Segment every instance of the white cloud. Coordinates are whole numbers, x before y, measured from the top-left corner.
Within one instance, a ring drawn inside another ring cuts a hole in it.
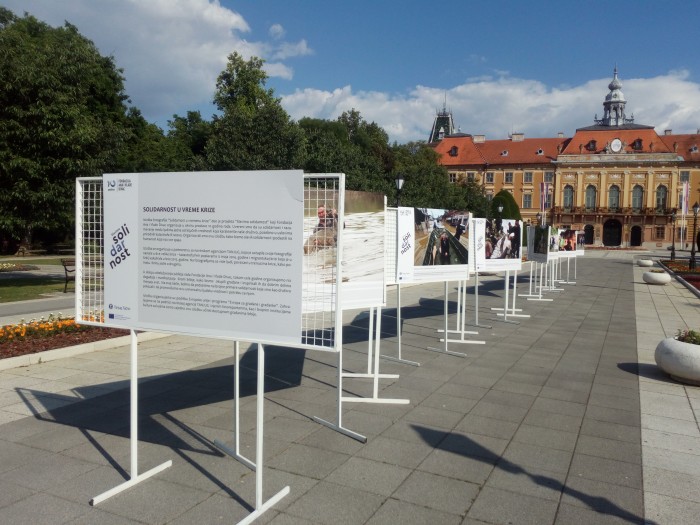
[[[555,137],[559,131],[571,137],[577,128],[593,125],[595,115],[602,116],[604,99],[608,91],[609,78],[592,80],[578,86],[551,88],[538,81],[502,76],[498,78],[472,79],[460,85],[447,89],[440,87],[416,86],[408,95],[392,95],[376,92],[353,92],[350,86],[328,91],[310,89],[300,90],[282,97],[282,103],[293,118],[312,117],[334,119],[343,112],[353,108],[359,111],[365,120],[376,122],[388,132],[392,140],[401,143],[413,140],[426,140],[436,113],[442,109],[446,96],[448,109],[452,111],[455,123],[464,133],[484,134],[491,139],[504,139],[513,131],[525,133],[526,137]],[[659,133],[671,127],[675,133],[694,133],[700,125],[700,85],[691,81],[687,72],[681,71],[647,79],[622,79],[628,117],[634,114],[635,123],[655,126]]]
[[[313,51],[305,38],[292,43],[285,40],[286,31],[281,24],[272,24],[260,39],[255,39],[248,23],[240,14],[221,6],[218,0],[26,0],[4,0],[3,5],[20,15],[25,11],[54,26],[62,25],[66,20],[77,26],[80,32],[95,43],[102,54],[114,56],[117,66],[124,69],[127,94],[148,120],[163,126],[173,115],[199,109],[207,119],[213,111],[212,101],[217,76],[225,67],[228,54],[236,51],[245,57],[256,56],[266,59],[265,69],[269,76],[290,80],[295,72],[287,60],[296,57],[312,55]],[[277,93],[286,109],[294,119],[309,117],[332,119],[353,108],[359,110],[365,120],[377,123],[388,132],[392,141],[426,140],[437,110],[441,110],[446,97],[448,107],[453,112],[455,124],[465,133],[486,134],[488,138],[506,138],[510,132],[519,131],[530,137],[553,137],[560,131],[570,137],[578,127],[592,126],[595,113],[602,117],[603,103],[610,77],[591,80],[580,85],[548,86],[537,80],[512,77],[508,72],[494,67],[490,76],[473,77],[456,86],[406,86],[405,92],[353,91],[351,84],[326,90],[309,88]],[[627,100],[627,115],[634,115],[636,123],[656,126],[658,132],[671,128],[676,133],[694,133],[700,126],[700,88],[687,71],[680,70],[649,78],[621,79]],[[485,57],[474,54],[468,58],[473,62],[486,62]]]
[[[285,31],[282,25],[278,24],[274,24],[270,27],[269,32],[269,36],[276,40],[277,40],[284,37],[285,33]]]
[[[46,0],[6,0],[2,3],[21,17],[25,11],[53,26],[59,26],[68,21],[77,27],[81,34],[93,41],[103,55],[113,55],[118,67],[123,69],[126,82],[126,91],[134,105],[141,110],[145,118],[162,126],[176,113],[182,115],[189,110],[204,108],[203,112],[207,118],[213,109],[211,105],[217,77],[225,67],[228,55],[235,51],[246,57],[255,56],[275,59],[275,63],[265,64],[268,75],[291,79],[294,70],[278,61],[286,58],[311,53],[305,41],[291,44],[283,41],[284,29],[278,24],[270,29],[276,42],[250,41],[243,37],[252,31],[247,22],[240,14],[221,6],[217,0],[64,0],[57,2]]]

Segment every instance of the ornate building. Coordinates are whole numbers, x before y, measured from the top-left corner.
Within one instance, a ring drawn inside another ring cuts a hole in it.
[[[603,118],[594,118],[594,125],[577,129],[572,138],[565,138],[561,132],[557,138],[526,138],[522,133],[513,133],[507,140],[487,140],[483,135],[449,134],[431,143],[440,156],[440,162],[447,167],[451,181],[456,183],[465,178],[480,182],[489,196],[504,188],[511,192],[519,204],[524,219],[535,222],[541,209],[545,209],[545,215],[539,219],[550,224],[586,231],[586,244],[613,246],[640,246],[655,247],[670,246],[675,225],[675,244],[680,249],[680,240],[686,238],[685,230],[692,231],[694,225],[692,207],[700,198],[700,134],[674,135],[669,129],[662,135],[657,134],[652,126],[635,124],[633,117],[626,117],[626,101],[616,67],[603,106]],[[689,186],[689,215],[684,223],[682,213],[682,193],[685,180]],[[546,188],[547,193],[541,196],[541,188]]]

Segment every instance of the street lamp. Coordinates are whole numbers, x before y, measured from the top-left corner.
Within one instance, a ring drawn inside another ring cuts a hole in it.
[[[692,270],[696,269],[695,251],[696,231],[697,227],[697,221],[698,213],[700,210],[700,205],[697,201],[693,206],[694,222],[693,231],[693,235],[691,247],[691,253],[689,263],[689,269]]]
[[[396,183],[397,193],[397,207],[401,206],[400,205],[400,196],[402,188],[404,183],[404,179],[402,175],[397,173],[397,177],[395,183]]]
[[[675,226],[677,215],[675,209],[671,216],[672,228],[672,236],[671,257],[671,261],[675,261],[675,230],[676,232]]]

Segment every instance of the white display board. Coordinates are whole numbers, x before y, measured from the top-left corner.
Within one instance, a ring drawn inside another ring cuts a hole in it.
[[[441,282],[467,280],[470,274],[469,253],[469,212],[444,209],[398,207],[397,256],[397,283]]]
[[[343,270],[342,295],[342,309],[353,309],[386,306],[385,262],[385,237],[386,197],[382,194],[354,191],[345,191],[345,212],[341,252],[341,265]]]
[[[528,229],[528,260],[540,263],[546,263],[550,258],[549,244],[550,232],[549,226],[530,226]]]
[[[133,329],[173,332],[283,344],[301,343],[301,317],[303,230],[303,172],[299,170],[281,171],[173,173],[108,174],[103,176],[104,219],[104,286],[105,322],[110,325]]]
[[[477,218],[472,221],[475,240],[475,257],[476,271],[520,271],[522,267],[522,245],[523,225],[522,221],[515,219],[489,219]]]

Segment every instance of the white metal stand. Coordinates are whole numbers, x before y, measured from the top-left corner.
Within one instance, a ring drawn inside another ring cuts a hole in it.
[[[466,354],[449,350],[448,343],[451,341],[446,337],[439,340],[444,343],[443,348],[427,347],[427,350],[452,355],[459,357],[466,357]],[[444,284],[445,289],[444,306],[444,326],[443,330],[446,335],[449,332],[448,323],[449,314],[448,307],[448,283],[446,280]],[[463,342],[467,344],[485,344],[485,341],[480,341],[464,340]]]
[[[535,266],[535,287],[537,291],[537,295],[533,297],[528,297],[528,300],[533,301],[554,301],[550,298],[543,298],[542,293],[544,286],[544,278],[546,267],[546,263],[533,263]],[[539,286],[537,283],[537,276],[539,272]]]
[[[466,281],[458,281],[457,304],[457,308],[455,320],[456,328],[452,330],[437,329],[437,333],[448,333],[459,334],[459,339],[450,339],[449,342],[464,343],[469,344],[474,342],[464,338],[465,335],[478,335],[479,331],[466,331]],[[441,343],[444,339],[440,339]]]
[[[522,311],[522,309],[516,308],[517,286],[517,281],[518,273],[515,269],[513,281],[512,305],[509,309],[508,305],[509,275],[509,271],[506,271],[505,282],[505,299],[504,308],[492,308],[492,310],[498,310],[504,313],[497,313],[498,316],[503,316],[505,321],[512,322],[507,319],[508,316],[514,317],[529,318],[530,314],[517,313]]]
[[[138,341],[136,331],[131,329],[130,334],[131,338],[130,345],[130,456],[130,479],[123,483],[95,497],[90,500],[90,505],[94,506],[107,499],[135,485],[172,466],[172,460],[169,460],[154,468],[142,474],[138,474],[138,368],[137,353]]]
[[[337,423],[333,423],[318,417],[314,416],[315,421],[334,430],[363,443],[367,442],[367,437],[342,426],[343,402],[355,402],[397,404],[407,404],[411,401],[407,399],[394,399],[380,398],[378,395],[378,382],[380,377],[387,378],[395,378],[399,375],[379,375],[379,348],[378,344],[373,353],[374,361],[374,369],[364,373],[356,374],[343,372],[343,362],[342,335],[335,335],[340,338],[338,357],[337,413]],[[370,378],[374,380],[372,397],[367,398],[343,396],[343,378]],[[372,329],[372,321],[370,321],[370,340],[369,345],[370,351],[368,357],[368,368],[372,360],[372,337],[375,330]],[[378,341],[381,328],[381,314],[377,314],[376,340]],[[370,314],[370,320],[373,316],[372,310]]]
[[[533,293],[533,267],[535,267],[535,273],[536,271],[536,267],[537,263],[530,261],[525,262],[529,265],[528,277],[529,287],[528,293],[524,294],[518,294],[519,297],[534,298],[538,297],[537,293]],[[537,285],[536,280],[536,275],[535,278],[535,289]]]
[[[398,362],[418,367],[420,363],[402,358],[402,351],[401,338],[402,328],[401,305],[401,287],[400,283],[395,284],[397,288],[396,297],[396,318],[397,322],[396,327],[397,338],[398,354],[395,358],[395,356],[381,355],[380,357],[384,359]]]
[[[367,373],[343,373],[343,378],[366,379],[373,379],[373,393],[371,398],[342,396],[341,400],[345,402],[387,403],[388,404],[407,404],[411,401],[407,399],[400,399],[380,398],[378,391],[379,379],[397,379],[401,376],[397,374],[380,374],[379,370],[381,322],[381,307],[377,307],[377,314],[376,337],[372,337],[375,333],[373,326],[374,314],[374,308],[370,308],[370,320],[368,346],[368,352]]]
[[[561,283],[566,284],[576,284],[575,280],[572,281],[570,278],[570,261],[573,257],[567,257],[566,260],[566,280],[560,281]],[[575,264],[575,255],[573,258]]]
[[[257,347],[258,356],[257,375],[256,416],[256,464],[240,455],[239,450],[239,406],[238,402],[239,396],[239,342],[235,341],[235,372],[234,395],[236,404],[235,423],[235,450],[231,450],[217,441],[215,443],[220,449],[255,471],[256,483],[256,493],[255,510],[244,519],[240,521],[237,525],[246,525],[251,523],[272,507],[291,491],[288,485],[267,501],[263,502],[263,472],[264,442],[264,387],[265,367],[264,346],[258,342]]]
[[[493,327],[490,325],[484,325],[479,323],[479,300],[478,302],[479,294],[479,271],[474,271],[475,277],[475,322],[474,326],[486,328],[490,329]]]

